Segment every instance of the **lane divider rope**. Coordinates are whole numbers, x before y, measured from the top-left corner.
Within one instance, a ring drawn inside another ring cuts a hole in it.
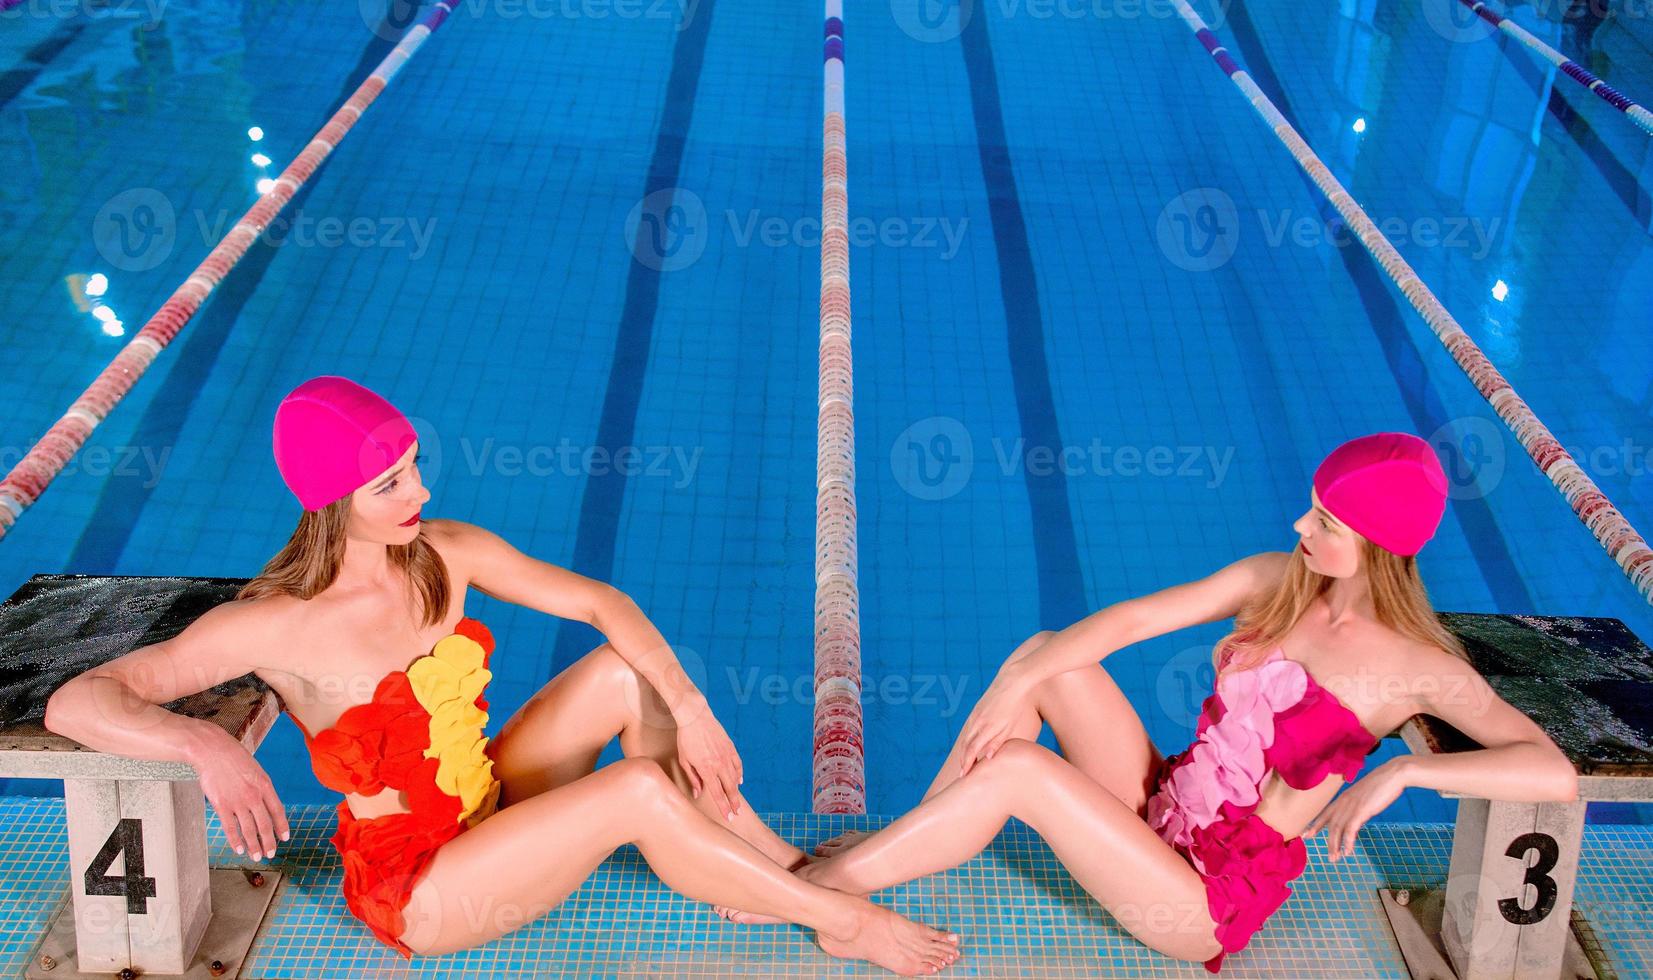
[[[1577,515],[1629,578],[1645,600],[1653,604],[1653,553],[1644,539],[1581,468],[1456,321],[1288,121],[1236,61],[1186,0],[1172,0],[1180,15],[1225,74],[1236,85],[1404,295],[1511,431],[1538,467],[1558,489]]]
[[[4,537],[26,509],[34,504],[63,468],[181,330],[295,194],[313,174],[405,64],[445,20],[460,0],[440,0],[425,19],[410,29],[249,210],[236,223],[169,298],[16,465],[0,481],[0,538]]]
[[[1490,25],[1516,40],[1556,66],[1559,70],[1626,115],[1643,131],[1653,136],[1653,112],[1624,95],[1582,66],[1532,34],[1518,24],[1501,15],[1479,0],[1456,0]]]
[[[866,813],[857,559],[853,393],[847,217],[847,172],[844,112],[844,42],[841,0],[825,0],[820,318],[819,333],[814,635],[813,808],[816,813],[862,814]]]

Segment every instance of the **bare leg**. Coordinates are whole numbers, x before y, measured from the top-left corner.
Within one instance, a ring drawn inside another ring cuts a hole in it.
[[[857,894],[868,893],[954,867],[981,852],[1013,815],[1037,831],[1080,885],[1147,946],[1180,959],[1204,961],[1219,951],[1203,882],[1192,867],[1113,794],[1061,758],[1032,742],[1012,739],[994,757],[857,846],[798,869],[798,877]]]
[[[907,976],[933,973],[958,958],[957,937],[912,922],[860,898],[808,883],[785,871],[690,803],[652,759],[625,759],[590,775],[501,810],[440,848],[409,897],[401,939],[420,954],[438,954],[474,947],[517,929],[559,904],[619,844],[634,843],[667,886],[693,899],[750,908],[813,928],[824,951],[835,956],[868,960]]]
[[[488,748],[502,784],[500,802],[502,808],[590,774],[607,743],[618,736],[624,756],[654,758],[683,793],[691,795],[691,783],[677,760],[677,726],[661,694],[607,643],[597,647],[546,683],[505,723]],[[775,834],[737,792],[738,811],[733,822],[725,821],[709,793],[694,800],[704,813],[716,819],[782,867],[790,869],[803,862],[804,853]]]
[[[1013,732],[1013,737],[1036,741],[1044,723],[1049,723],[1065,758],[1144,817],[1162,759],[1133,706],[1101,663],[1053,676],[1035,690]],[[961,734],[922,799],[929,800],[956,780],[964,749]],[[849,832],[816,845],[815,853],[830,856],[867,838],[866,832]],[[1044,630],[1028,638],[1013,651],[1006,661],[1015,661],[1035,650],[1054,634]]]

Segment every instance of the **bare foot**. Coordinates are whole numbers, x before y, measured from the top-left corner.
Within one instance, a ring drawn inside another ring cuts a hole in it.
[[[814,854],[821,857],[830,857],[846,849],[854,846],[872,835],[873,831],[848,831],[829,839],[821,842],[814,847]]]
[[[791,921],[779,917],[750,912],[723,905],[713,905],[713,911],[722,918],[732,923],[746,925],[780,924]],[[804,852],[787,870],[795,872],[808,864],[822,859]]]
[[[833,857],[813,859],[793,871],[798,877],[814,884],[862,897],[867,896],[867,891],[845,880],[842,870],[846,857],[841,853]]]
[[[943,932],[911,921],[889,910],[868,902],[864,909],[855,933],[846,937],[832,937],[822,932],[817,932],[817,941],[824,951],[835,957],[866,960],[904,976],[931,975],[957,961],[961,955],[956,934]]]

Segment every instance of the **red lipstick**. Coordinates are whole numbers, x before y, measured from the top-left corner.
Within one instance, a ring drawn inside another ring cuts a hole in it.
[[[415,525],[420,519],[420,513],[416,513],[415,515],[405,522],[401,522],[400,526],[406,527]]]

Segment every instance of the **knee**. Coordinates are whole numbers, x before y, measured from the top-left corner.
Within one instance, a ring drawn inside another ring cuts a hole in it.
[[[665,769],[655,758],[645,756],[630,756],[614,762],[604,768],[618,784],[627,804],[638,811],[681,802],[684,798]]]
[[[1002,744],[991,758],[978,762],[971,774],[982,773],[984,778],[1006,777],[1036,772],[1046,764],[1048,759],[1056,758],[1048,750],[1031,740],[1011,737]]]

